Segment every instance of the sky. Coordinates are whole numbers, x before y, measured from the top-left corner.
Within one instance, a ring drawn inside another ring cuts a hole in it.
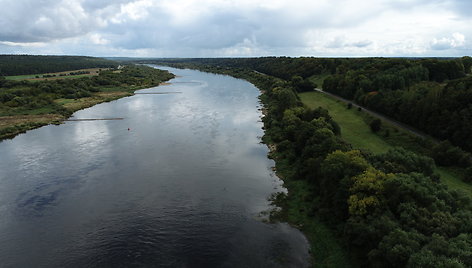
[[[109,57],[115,56],[138,57],[248,57],[271,56],[358,57],[380,56],[385,57],[428,57],[472,56],[472,1],[466,0],[243,0],[0,0],[0,54],[83,55]]]

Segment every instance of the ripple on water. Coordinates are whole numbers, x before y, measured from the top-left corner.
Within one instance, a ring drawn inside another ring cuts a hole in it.
[[[162,95],[142,94],[99,105],[77,112],[75,118],[125,118],[124,120],[71,122],[58,126],[49,126],[23,134],[7,143],[0,143],[2,158],[0,165],[0,264],[9,267],[303,267],[308,265],[308,243],[301,233],[286,224],[268,224],[258,220],[259,213],[270,208],[267,199],[273,192],[281,190],[281,183],[270,169],[274,163],[267,159],[267,148],[259,143],[263,134],[259,108],[258,90],[249,83],[226,76],[209,74],[195,71],[171,69],[179,76],[164,87],[148,89],[142,92],[177,91],[183,93]]]

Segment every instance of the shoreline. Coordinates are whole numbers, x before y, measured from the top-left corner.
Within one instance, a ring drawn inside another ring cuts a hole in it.
[[[143,87],[131,87],[122,91],[108,92],[98,92],[93,95],[94,96],[77,99],[67,103],[61,104],[67,111],[67,115],[56,113],[51,113],[35,115],[22,115],[0,116],[0,142],[12,139],[19,135],[38,128],[49,125],[59,125],[65,123],[75,112],[92,107],[99,104],[114,101],[122,98],[136,95],[135,91],[165,85],[169,85],[172,83],[165,81],[155,85],[147,85]],[[63,99],[56,99],[55,102],[59,102]]]
[[[272,168],[274,175],[283,182],[283,187],[287,189],[287,193],[281,192],[276,193],[272,196],[268,197],[268,201],[280,209],[269,211],[269,223],[284,222],[301,231],[309,242],[310,247],[309,252],[310,258],[309,263],[314,267],[351,267],[356,266],[349,253],[343,241],[335,234],[333,229],[309,211],[312,206],[307,198],[311,193],[312,189],[306,181],[289,179],[286,175],[291,173],[291,169],[287,164],[285,160],[280,158],[276,146],[267,135],[267,130],[271,127],[263,119],[271,113],[267,103],[268,98],[266,87],[267,85],[253,75],[262,75],[257,73],[235,73],[227,68],[223,70],[216,68],[197,66],[188,67],[176,66],[171,66],[175,68],[184,68],[195,69],[199,71],[231,76],[235,78],[244,80],[254,85],[260,91],[259,100],[262,105],[261,109],[264,133],[261,142],[267,146],[269,150],[267,157],[275,161],[275,166]]]

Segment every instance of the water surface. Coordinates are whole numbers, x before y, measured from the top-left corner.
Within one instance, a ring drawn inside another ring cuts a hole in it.
[[[166,68],[178,76],[168,85],[142,90],[138,92],[182,92],[162,95],[142,94],[95,106],[75,113],[73,118],[125,118],[121,120],[101,121],[71,121],[59,126],[48,126],[37,129],[0,143],[0,258],[2,267],[297,267],[307,266],[308,243],[299,231],[285,224],[268,224],[261,221],[260,213],[269,209],[268,197],[273,193],[282,190],[280,181],[270,169],[275,164],[267,158],[267,147],[259,142],[263,134],[256,88],[248,82],[230,77],[189,70]]]

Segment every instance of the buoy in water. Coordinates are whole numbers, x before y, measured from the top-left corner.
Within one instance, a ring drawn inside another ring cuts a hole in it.
[[[128,131],[130,131],[130,128],[128,128]]]

